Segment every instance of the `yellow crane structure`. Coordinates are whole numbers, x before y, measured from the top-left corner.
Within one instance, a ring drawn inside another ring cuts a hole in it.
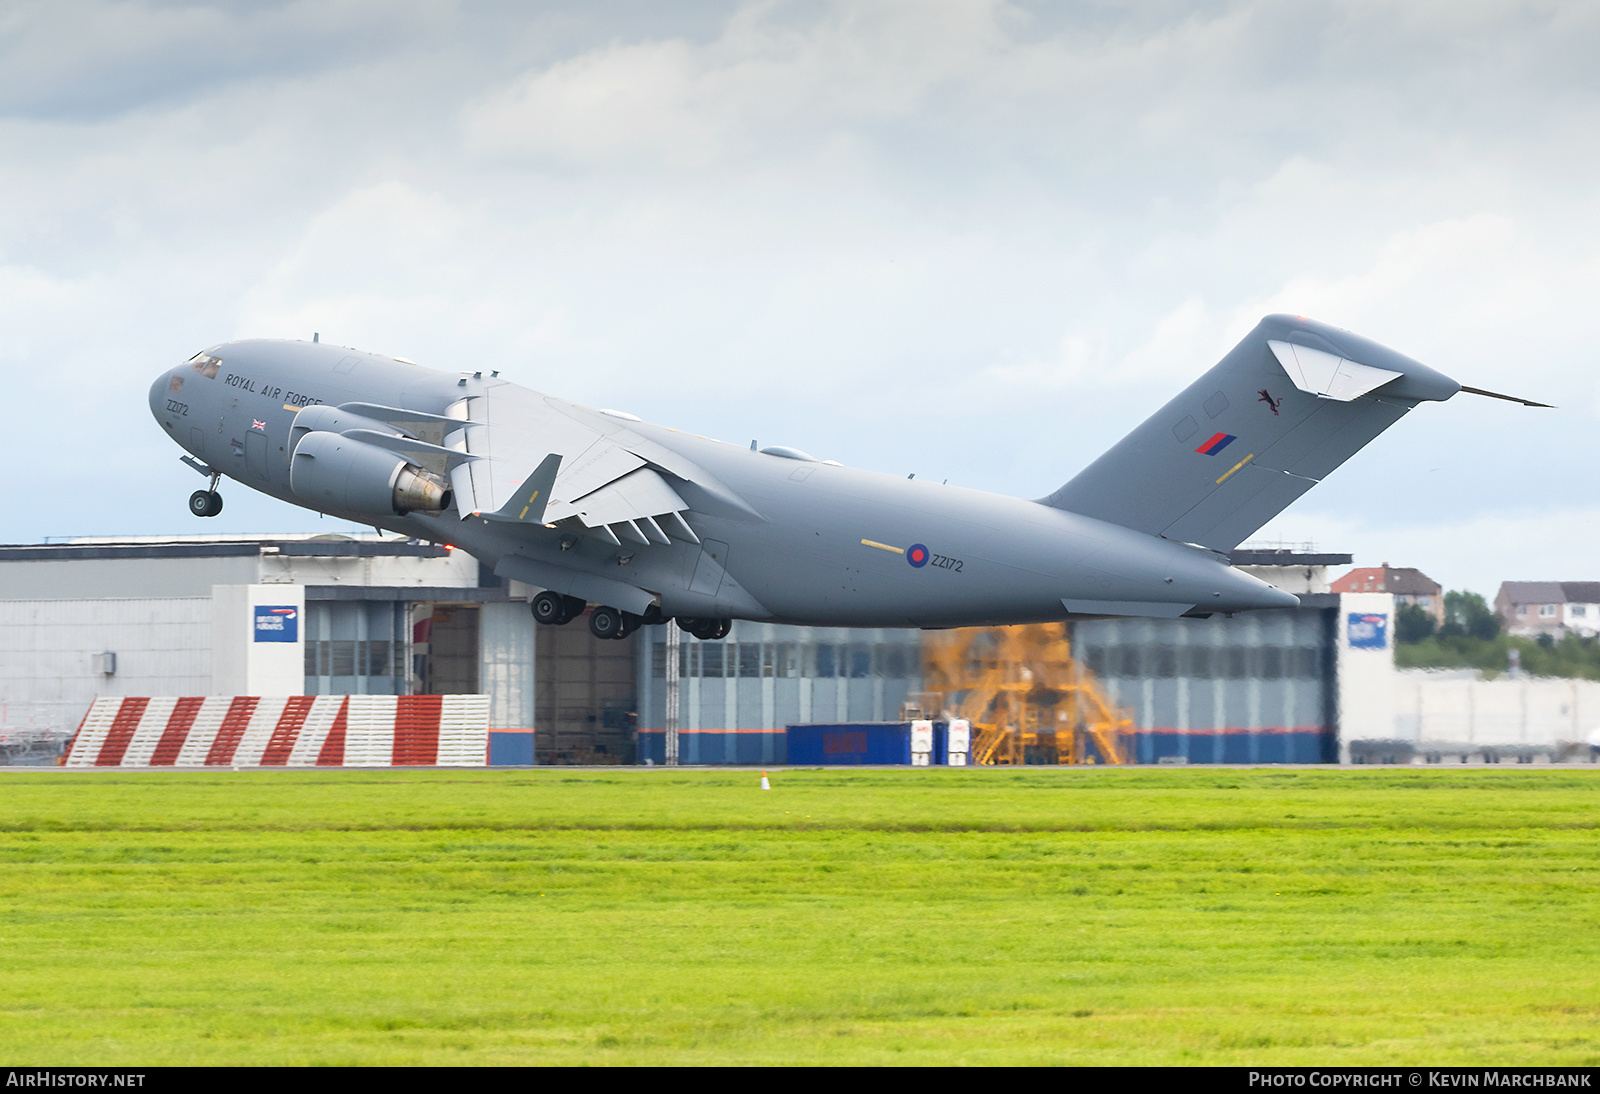
[[[1072,658],[1066,623],[1051,623],[924,633],[924,687],[940,695],[925,704],[970,721],[973,733],[971,755],[973,764],[1010,765],[1029,763],[1085,764],[1092,763],[1129,764],[1132,713],[1110,702],[1093,676]]]

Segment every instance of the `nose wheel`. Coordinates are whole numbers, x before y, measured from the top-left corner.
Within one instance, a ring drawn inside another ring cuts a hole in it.
[[[221,513],[223,506],[223,500],[216,488],[220,479],[220,474],[212,473],[209,489],[194,491],[189,500],[189,507],[192,515],[199,517],[214,517]]]

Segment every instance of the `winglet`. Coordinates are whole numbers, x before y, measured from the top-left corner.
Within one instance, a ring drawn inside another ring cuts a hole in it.
[[[562,459],[560,454],[552,453],[532,472],[509,501],[496,513],[484,515],[491,519],[528,524],[542,524],[551,489],[556,478]]]

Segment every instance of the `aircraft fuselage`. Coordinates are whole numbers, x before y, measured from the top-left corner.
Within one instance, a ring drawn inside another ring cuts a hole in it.
[[[213,374],[188,362],[163,374],[150,389],[150,410],[170,436],[200,462],[243,485],[300,506],[468,551],[496,572],[601,602],[606,590],[635,590],[668,617],[759,619],[813,625],[924,627],[1004,624],[1123,614],[1161,616],[1294,606],[1298,599],[1228,565],[1220,554],[1032,501],[836,465],[769,454],[535,394],[483,373],[447,373],[326,344],[284,341],[242,341],[212,348]],[[309,502],[290,485],[296,414],[312,405],[373,404],[444,416],[465,398],[479,398],[492,416],[473,434],[481,465],[509,479],[509,464],[494,463],[496,447],[543,450],[524,422],[492,415],[514,393],[522,406],[534,400],[636,452],[657,452],[649,466],[661,468],[688,504],[686,519],[698,540],[615,544],[572,524],[512,524],[453,507],[439,513],[329,509]],[[573,590],[561,589],[562,575],[573,575]]]

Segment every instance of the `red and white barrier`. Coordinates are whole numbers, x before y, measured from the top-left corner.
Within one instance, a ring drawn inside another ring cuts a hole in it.
[[[488,698],[484,695],[407,696],[355,695],[350,696],[102,698],[94,702],[69,747],[64,764],[69,767],[114,766],[284,766],[291,767],[486,766],[488,748]]]

